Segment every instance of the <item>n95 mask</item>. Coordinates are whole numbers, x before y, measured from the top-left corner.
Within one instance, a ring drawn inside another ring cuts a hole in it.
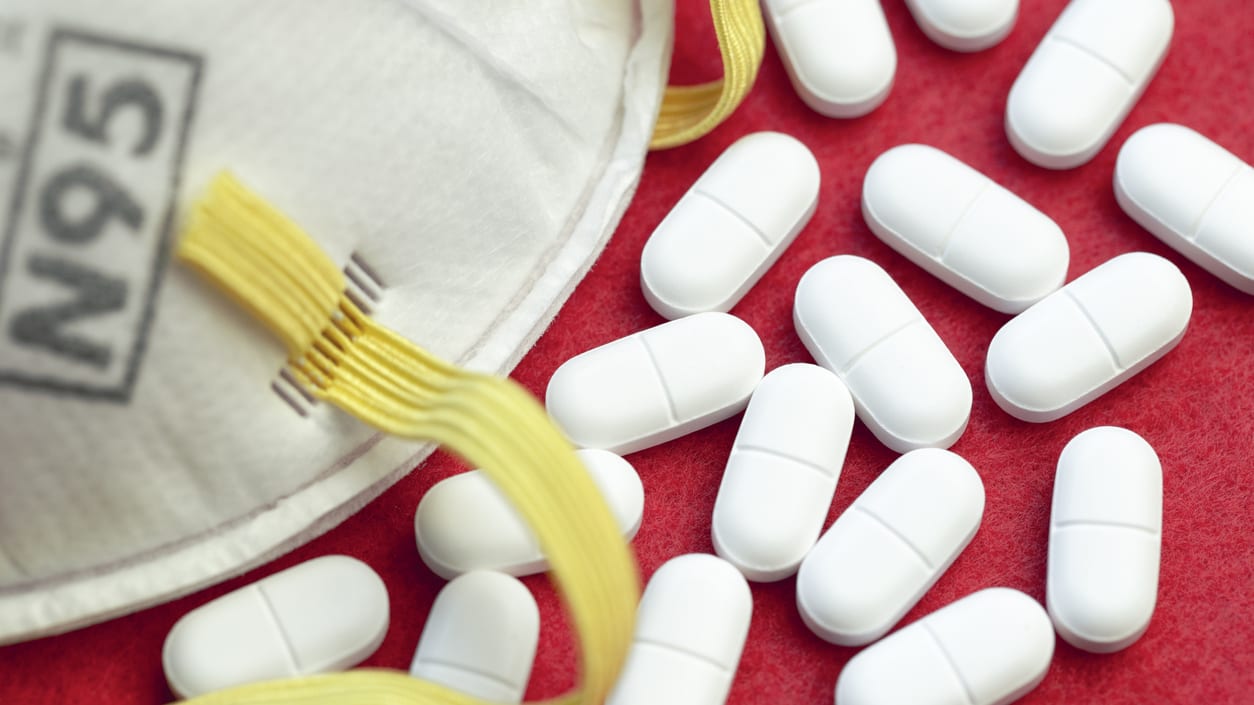
[[[227,168],[301,224],[345,274],[348,296],[376,320],[445,359],[485,372],[508,371],[537,337],[608,239],[635,187],[658,109],[669,55],[672,8],[667,0],[537,0],[533,2],[251,0],[7,0],[0,13],[0,450],[0,644],[65,631],[177,596],[251,568],[325,531],[368,502],[425,457],[431,447],[386,436],[307,394],[284,369],[284,348],[251,317],[169,256],[190,203],[217,173]]]

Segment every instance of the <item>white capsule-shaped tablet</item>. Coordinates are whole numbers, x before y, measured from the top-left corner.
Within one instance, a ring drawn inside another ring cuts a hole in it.
[[[1091,652],[1106,653],[1122,650],[1136,641],[1147,629],[1155,607],[1159,572],[1162,511],[1162,469],[1154,449],[1139,435],[1118,427],[1097,427],[1080,433],[1066,445],[1059,459],[1053,495],[1047,577],[1046,606],[1059,635],[1074,646]]]
[[[347,669],[365,659],[379,647],[388,628],[389,598],[382,580],[369,566],[349,556],[331,555],[304,562],[222,596],[184,615],[172,628],[163,645],[162,660],[167,680],[174,694],[187,698],[237,685]]]
[[[777,368],[764,377],[751,398],[732,449],[713,510],[712,541],[717,554],[737,567],[749,580],[770,582],[792,575],[819,536],[828,513],[849,442],[854,418],[853,402],[843,383],[830,371],[811,364],[791,364]]]
[[[966,460],[949,451],[929,448],[912,451],[895,460],[830,527],[801,564],[796,587],[797,605],[804,622],[817,636],[838,645],[855,646],[870,643],[882,637],[917,603],[971,541],[980,525],[985,501],[984,487],[978,473]]]
[[[581,447],[607,449],[622,455],[656,445],[719,422],[743,410],[766,365],[762,343],[751,327],[728,313],[709,312],[678,319],[612,342],[573,357],[556,370],[547,387],[546,404],[551,417],[572,442]]]
[[[986,354],[985,379],[992,398],[1004,411],[1026,422],[1046,422],[1061,418],[1109,391],[1165,355],[1182,338],[1192,312],[1192,293],[1187,281],[1175,265],[1158,255],[1139,252],[1117,256],[1088,272],[1006,323],[995,335]]]
[[[1011,88],[1006,107],[1006,129],[1011,144],[1025,158],[1040,166],[1056,169],[1074,168],[1090,160],[1107,142],[1143,92],[1165,56],[1174,28],[1174,16],[1169,0],[1072,0],[1039,44]]]
[[[998,587],[977,591],[909,625],[855,655],[843,669],[836,684],[835,705],[1005,705],[1025,695],[1043,680],[1052,657],[1055,639],[1048,615],[1034,599],[1016,590]]]
[[[745,579],[733,566],[719,558],[705,554],[687,554],[671,559],[657,569],[646,587],[638,608],[634,640],[616,684],[606,701],[607,705],[721,705],[727,698],[748,631],[752,610],[751,594]]]
[[[1116,165],[1114,183],[1116,198],[1122,209],[1144,228],[1187,257],[1228,284],[1247,294],[1254,294],[1254,168],[1197,132],[1180,125],[1161,123],[1143,128],[1131,136],[1121,148]]]
[[[1017,314],[1059,288],[1065,280],[1070,250],[1061,229],[1048,217],[1012,193],[955,158],[933,147],[909,143],[889,150],[876,159],[867,172],[863,185],[862,208],[867,225],[881,240],[919,266],[980,303],[1001,312]]]
[[[799,336],[817,362],[838,375],[850,390],[858,416],[881,442],[899,453],[923,447],[948,447],[958,439],[966,427],[973,399],[969,379],[947,347],[896,283],[881,267],[861,257],[845,255],[825,259],[808,270],[797,286],[794,308],[794,323]]]
[[[503,494],[481,470],[472,470],[443,480],[431,487],[420,501],[415,514],[415,532],[419,554],[426,565],[445,580],[473,570],[494,571],[516,576],[523,576],[547,571],[548,565],[537,539]],[[628,540],[634,537],[641,523],[644,500],[643,488],[638,474],[626,460],[608,451],[584,449],[575,451],[605,499],[618,525]]]
[[[973,52],[980,51],[994,46],[1007,36],[1013,27],[1018,11],[1018,0],[907,0],[907,5],[922,31],[937,44],[954,51]]]
[[[879,0],[763,0],[764,19],[796,91],[810,108],[828,117],[853,118],[869,113],[887,98],[893,83],[897,62],[895,47]]]
[[[538,607],[529,590],[518,580],[505,574],[488,571],[474,571],[460,576],[449,582],[438,594],[427,617],[410,669],[412,676],[444,685],[474,697],[494,702],[517,703],[521,701],[529,679],[539,638],[540,620]]]
[[[795,138],[776,132],[760,132],[743,137],[726,150],[694,184],[651,234],[643,249],[641,260],[641,287],[647,302],[663,317],[672,319],[705,311],[726,311],[733,307],[779,257],[813,215],[818,197],[820,176],[818,164],[809,149]]]

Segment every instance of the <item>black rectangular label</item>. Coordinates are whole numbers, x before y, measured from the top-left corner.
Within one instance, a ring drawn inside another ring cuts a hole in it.
[[[0,247],[0,382],[33,389],[127,402],[137,376],[170,243],[173,210],[203,63],[199,55],[60,28],[49,36],[32,117]]]

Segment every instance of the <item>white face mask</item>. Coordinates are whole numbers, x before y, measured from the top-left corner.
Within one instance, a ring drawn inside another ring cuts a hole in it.
[[[535,0],[519,3],[454,0],[188,0],[174,4],[135,0],[8,0],[0,11],[0,532],[0,643],[61,631],[141,608],[237,574],[331,528],[415,466],[431,449],[384,436],[324,403],[313,404],[281,373],[285,351],[259,324],[168,255],[187,207],[216,172],[228,168],[301,225],[348,274],[351,291],[379,322],[446,359],[486,372],[510,370],[542,330],[603,246],[636,186],[665,79],[673,11],[668,0]]]

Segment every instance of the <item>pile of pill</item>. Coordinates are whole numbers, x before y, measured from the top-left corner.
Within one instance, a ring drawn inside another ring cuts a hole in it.
[[[1024,695],[1046,677],[1057,634],[1080,649],[1101,654],[1127,648],[1147,630],[1156,604],[1162,515],[1162,469],[1155,451],[1138,434],[1113,426],[1092,427],[1071,439],[1058,458],[1050,518],[1045,607],[1017,590],[991,585],[893,631],[973,539],[984,515],[985,493],[979,470],[949,449],[967,428],[974,395],[968,376],[912,301],[879,264],[842,254],[817,262],[798,282],[792,307],[795,332],[817,364],[790,363],[767,372],[763,345],[750,325],[727,313],[784,252],[818,207],[820,169],[806,145],[787,135],[765,131],[739,139],[705,171],[652,233],[640,256],[642,296],[667,322],[584,352],[557,368],[546,389],[547,412],[572,442],[629,541],[641,524],[645,495],[635,470],[623,457],[743,413],[709,523],[714,553],[676,556],[653,573],[639,605],[635,639],[610,705],[724,703],[747,636],[753,603],[747,581],[774,582],[796,575],[796,608],[803,623],[823,641],[862,647],[834,683],[836,705],[959,703],[1001,705]],[[1064,285],[1069,259],[1068,239],[1049,216],[957,159],[931,146],[905,143],[880,154],[864,176],[861,209],[869,231],[912,262],[983,306],[1012,315],[988,346],[983,379],[997,406],[1016,418],[1040,424],[1062,418],[1130,378],[1169,352],[1185,333],[1193,307],[1189,284],[1171,261],[1142,251],[1115,257]],[[514,577],[546,571],[545,557],[524,523],[487,478],[473,470],[440,482],[423,497],[414,516],[418,553],[431,570],[449,581],[432,606],[410,673],[495,702],[521,701],[539,639],[539,613],[530,592]],[[178,621],[165,642],[164,666],[171,689],[186,697],[241,683],[350,667],[374,651],[388,628],[388,596],[378,575],[355,559],[332,555],[303,563],[206,604]],[[1009,91],[1005,119],[1008,142],[1029,161],[1056,170],[1082,165],[1108,141],[1163,60],[1175,21],[1167,0],[1073,0],[1046,35]],[[1254,168],[1184,125],[1155,124],[1136,132],[1120,149],[1112,185],[1119,206],[1145,229],[1231,286],[1254,295]],[[851,118],[875,109],[891,89],[897,58],[878,0],[763,0],[766,21],[800,96],[820,114]],[[1005,38],[1017,14],[1017,0],[908,0],[909,8],[929,38],[955,51],[979,51]],[[824,531],[857,417],[883,445],[902,454]]]

